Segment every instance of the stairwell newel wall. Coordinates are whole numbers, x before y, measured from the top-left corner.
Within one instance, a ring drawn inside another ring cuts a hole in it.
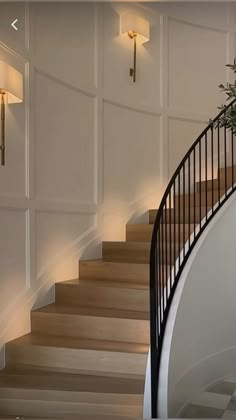
[[[216,4],[213,10],[210,4],[135,4],[57,3],[37,3],[29,5],[20,2],[13,5],[1,3],[0,12],[3,24],[0,29],[0,58],[6,60],[25,75],[25,92],[23,105],[7,108],[7,163],[5,168],[0,168],[0,211],[1,215],[0,260],[1,273],[0,322],[1,344],[29,331],[29,309],[52,301],[54,297],[53,282],[75,277],[78,273],[78,257],[100,256],[100,239],[124,240],[124,223],[140,217],[149,208],[157,206],[168,178],[184,153],[211,116],[215,114],[216,105],[222,102],[216,86],[228,78],[224,65],[234,57],[235,24],[233,4]],[[119,15],[128,11],[143,16],[151,22],[151,41],[143,46],[138,46],[138,66],[137,83],[133,83],[128,73],[132,56],[132,44],[128,38],[119,36]],[[20,23],[19,31],[15,34],[8,24],[14,10]],[[191,95],[181,88],[191,86]],[[191,80],[199,81],[195,86]]]

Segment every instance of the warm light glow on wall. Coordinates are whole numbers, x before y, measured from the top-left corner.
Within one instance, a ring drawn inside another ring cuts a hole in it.
[[[1,92],[5,92],[7,101],[9,104],[14,103],[19,103],[23,101],[23,78],[21,73],[20,73],[14,68],[7,63],[3,61],[0,60],[0,90]]]
[[[1,164],[5,166],[5,105],[7,101],[10,104],[15,103],[19,103],[23,101],[23,78],[21,74],[14,68],[4,61],[0,60],[0,90],[1,112],[1,140],[0,144],[1,160]]]
[[[120,33],[123,34],[127,33],[127,34],[132,37],[135,33],[138,39],[139,39],[141,43],[145,43],[149,41],[150,39],[150,25],[148,21],[142,17],[130,14],[123,14],[125,15],[121,15],[120,22]]]

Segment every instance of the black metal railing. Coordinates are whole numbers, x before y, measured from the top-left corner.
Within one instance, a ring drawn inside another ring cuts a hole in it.
[[[193,144],[186,154],[169,182],[156,215],[153,231],[150,255],[150,313],[151,335],[151,392],[152,418],[158,417],[158,386],[161,354],[167,319],[174,294],[181,274],[189,256],[200,235],[222,205],[235,190],[236,172],[234,165],[235,160],[234,151],[234,134],[233,129],[227,130],[221,123],[222,116],[235,106],[236,99],[226,106],[206,128]]]

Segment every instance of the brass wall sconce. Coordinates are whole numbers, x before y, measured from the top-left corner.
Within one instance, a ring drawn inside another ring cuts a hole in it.
[[[23,101],[23,77],[21,73],[20,73],[14,68],[4,61],[0,60],[0,104],[1,110],[0,115],[1,113],[1,138],[0,145],[1,165],[4,166],[5,164],[5,113],[6,103],[12,104],[13,103],[19,103]]]
[[[133,40],[134,49],[133,58],[133,66],[129,72],[130,76],[133,78],[133,82],[136,82],[137,55],[137,39],[139,39],[142,44],[148,42],[150,39],[150,23],[145,19],[141,17],[133,15],[128,13],[121,16],[120,19],[120,33],[122,34],[127,33],[129,37]]]

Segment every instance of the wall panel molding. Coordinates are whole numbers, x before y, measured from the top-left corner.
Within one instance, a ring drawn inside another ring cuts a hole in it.
[[[12,210],[43,210],[48,211],[68,213],[75,214],[96,214],[97,210],[97,204],[94,202],[82,201],[54,200],[50,198],[38,199],[29,199],[25,197],[9,196],[0,196],[0,208]]]
[[[46,71],[35,65],[34,67],[35,73],[37,73],[51,80],[56,83],[69,89],[69,90],[73,90],[73,91],[86,96],[93,98],[95,98],[97,94],[97,90],[96,88],[92,89],[87,89],[81,88],[72,84],[67,82],[61,78],[57,77],[51,73]]]
[[[118,101],[114,101],[106,98],[103,99],[104,104],[109,104],[114,106],[120,108],[136,112],[140,113],[144,115],[148,115],[156,117],[160,117],[162,113],[162,111],[161,109],[157,109],[157,111],[155,112],[151,110],[147,110],[147,109],[136,106],[130,106]]]
[[[229,32],[229,28],[224,28],[226,29],[220,28],[216,28],[199,24],[195,22],[192,22],[169,16],[168,19],[169,22],[173,21],[174,22],[184,25],[201,29],[213,32],[221,33],[226,34]]]
[[[94,201],[94,153],[96,138],[95,139],[96,109],[96,97],[82,93],[79,90],[68,88],[67,84],[62,83],[36,72],[35,75],[35,111],[37,115],[35,122],[36,167],[35,176],[35,190],[36,198],[42,199],[50,197],[55,200],[60,199],[71,201],[75,200],[77,195],[83,201]],[[47,107],[42,106],[45,98],[47,101]],[[54,116],[53,119],[50,118],[51,112]]]

